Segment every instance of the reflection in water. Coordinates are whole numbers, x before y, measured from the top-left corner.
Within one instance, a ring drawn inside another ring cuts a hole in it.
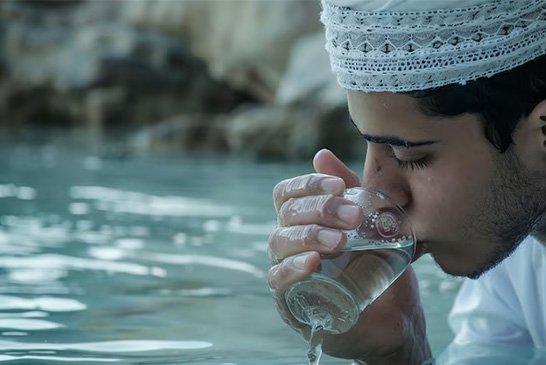
[[[0,198],[9,198],[11,197],[24,200],[33,200],[36,196],[36,191],[32,187],[24,186],[17,186],[13,184],[9,184],[1,185],[0,183]]]
[[[75,186],[70,189],[70,196],[75,199],[93,200],[96,209],[121,213],[127,213],[151,216],[212,217],[228,217],[232,215],[234,211],[232,207],[227,206],[223,206],[217,202],[206,199],[191,198],[176,196],[156,196],[138,192],[126,191],[99,186]]]
[[[82,363],[95,362],[119,362],[119,359],[99,358],[80,357],[54,356],[40,355],[42,356],[34,355],[13,356],[5,355],[0,355],[0,362],[7,362],[23,360],[25,361],[30,360],[48,361],[55,362],[73,362],[78,364]]]
[[[147,158],[113,161],[48,147],[46,154],[38,148],[4,148],[0,174],[0,341],[0,362],[41,363],[76,363],[113,362],[128,364],[248,364],[277,365],[300,364],[304,362],[305,343],[284,325],[275,311],[266,280],[269,263],[266,250],[266,241],[275,219],[270,192],[276,182],[286,177],[308,172],[309,166],[277,165],[258,166],[245,161],[168,158]],[[440,310],[454,293],[457,282],[439,274],[428,262],[424,279],[428,285],[423,297],[432,296],[444,288],[434,308]],[[340,360],[323,357],[321,364],[343,364]],[[444,328],[435,338],[450,338]]]
[[[226,269],[248,273],[256,277],[261,278],[265,277],[264,271],[253,265],[240,261],[218,257],[199,255],[185,255],[161,254],[147,253],[146,256],[149,260],[165,263],[181,265],[202,265],[209,266],[215,269]]]
[[[30,268],[39,268],[42,270],[57,269],[59,268],[67,270],[91,270],[104,271],[110,273],[122,273],[136,275],[149,275],[163,277],[167,274],[164,269],[157,267],[149,267],[133,263],[123,262],[113,262],[101,260],[86,259],[77,257],[53,254],[45,254],[41,255],[34,255],[33,257],[17,258],[13,257],[9,258],[0,258],[0,267],[7,268],[12,268],[16,270],[27,267]]]
[[[213,344],[203,341],[164,341],[142,340],[121,340],[119,341],[83,342],[70,344],[66,343],[21,343],[5,341],[0,341],[0,349],[5,350],[44,350],[59,351],[68,350],[105,353],[118,353],[137,352],[154,351],[174,349],[175,350],[192,350],[208,348]]]
[[[88,306],[74,299],[53,297],[39,297],[31,299],[21,298],[13,296],[0,295],[0,310],[26,310],[33,309],[42,310],[48,312],[68,312],[85,310]]]
[[[0,329],[6,329],[25,330],[29,331],[44,330],[59,328],[64,326],[61,324],[45,320],[31,319],[11,318],[13,319],[0,319]]]
[[[140,340],[128,341],[111,341],[84,343],[69,344],[53,343],[21,343],[5,341],[0,341],[0,351],[27,351],[33,355],[12,356],[8,355],[0,355],[0,362],[6,361],[23,360],[34,360],[60,362],[73,362],[77,363],[90,362],[124,362],[128,359],[123,359],[119,356],[113,358],[112,355],[121,355],[129,353],[139,353],[172,350],[180,351],[205,349],[212,346],[211,343],[200,341],[144,341]],[[54,356],[59,352],[72,354],[65,356]],[[82,356],[75,357],[74,352],[82,353]],[[97,354],[108,354],[96,358]]]

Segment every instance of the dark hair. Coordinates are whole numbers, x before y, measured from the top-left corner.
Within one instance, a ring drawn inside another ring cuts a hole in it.
[[[455,116],[467,113],[478,114],[484,125],[485,137],[501,152],[505,152],[512,143],[512,134],[521,118],[528,116],[536,105],[546,98],[546,54],[511,70],[502,72],[489,78],[482,78],[469,82],[464,85],[451,85],[422,91],[410,92],[409,95],[418,99],[420,109],[427,115]]]

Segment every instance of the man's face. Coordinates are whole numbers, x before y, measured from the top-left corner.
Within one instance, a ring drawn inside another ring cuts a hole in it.
[[[425,115],[419,110],[416,100],[406,95],[387,93],[366,93],[349,91],[348,95],[349,109],[354,123],[368,143],[363,178],[363,185],[386,193],[405,209],[414,226],[419,244],[416,251],[427,250],[444,271],[456,275],[475,277],[496,264],[512,251],[531,229],[541,207],[536,207],[537,214],[530,214],[529,207],[533,200],[533,188],[513,152],[501,154],[485,138],[482,124],[476,116],[467,114],[453,118],[433,117]]]

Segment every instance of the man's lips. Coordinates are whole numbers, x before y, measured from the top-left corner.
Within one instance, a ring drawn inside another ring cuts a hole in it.
[[[415,250],[414,255],[412,259],[412,263],[416,261],[418,259],[423,255],[427,253],[428,253],[428,249],[425,243],[423,242],[417,242],[415,246]]]

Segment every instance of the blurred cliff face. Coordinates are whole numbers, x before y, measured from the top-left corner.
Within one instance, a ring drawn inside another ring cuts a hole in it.
[[[32,126],[84,130],[95,142],[104,143],[105,137],[115,135],[127,149],[145,150],[157,148],[246,152],[262,157],[299,158],[311,156],[317,148],[329,145],[325,136],[332,134],[328,119],[334,116],[338,120],[343,117],[343,93],[335,84],[323,46],[322,31],[319,19],[319,1],[234,0],[32,1],[14,1],[0,2],[2,54],[0,64],[0,119],[2,128],[17,132]]]
[[[213,76],[226,81],[236,88],[248,89],[261,99],[271,100],[284,74],[291,50],[296,40],[307,34],[321,31],[318,14],[320,10],[319,1],[276,1],[234,0],[178,1],[166,0],[154,1],[138,0],[135,5],[125,6],[127,17],[130,23],[140,28],[156,30],[176,36],[191,48],[193,54],[206,61]]]

